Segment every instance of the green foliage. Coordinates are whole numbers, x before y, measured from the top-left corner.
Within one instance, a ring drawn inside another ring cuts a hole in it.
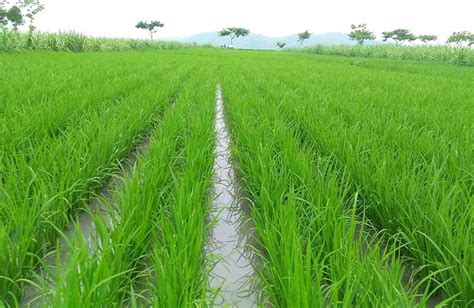
[[[11,24],[14,29],[16,29],[24,23],[24,21],[22,13],[20,7],[14,5],[7,11],[6,16],[6,20]]]
[[[462,46],[465,42],[466,43],[468,47],[472,45],[474,45],[474,33],[472,33],[468,31],[463,31],[461,32],[453,32],[450,36],[447,41],[447,43],[454,43],[458,45],[458,46]]]
[[[44,10],[44,6],[37,0],[18,0],[16,4],[12,6],[8,9],[4,6],[0,6],[0,24],[5,26],[10,24],[13,29],[18,29],[18,27],[24,24],[26,18],[29,20],[29,27],[30,31],[34,31],[34,27],[33,23],[36,15]]]
[[[307,29],[306,31],[299,33],[298,32],[298,37],[299,47],[301,47],[304,41],[310,38],[311,34]]]
[[[19,7],[26,11],[26,12],[23,13],[24,17],[28,18],[30,22],[29,23],[29,28],[32,32],[35,28],[33,23],[34,23],[35,16],[39,13],[44,10],[45,6],[41,4],[39,0],[19,0],[18,3]]]
[[[0,52],[28,50],[40,50],[84,52],[105,51],[124,51],[135,50],[158,49],[171,49],[186,48],[196,46],[193,44],[187,44],[176,42],[162,42],[151,40],[125,39],[99,38],[91,38],[79,33],[74,32],[54,33],[44,33],[32,31],[25,33],[17,31],[11,31],[4,27],[0,29]]]
[[[83,52],[85,49],[87,38],[84,34],[79,33],[75,32],[69,32],[64,37],[64,46],[67,51],[76,52]]]
[[[423,35],[419,35],[418,38],[420,40],[424,43],[435,41],[439,38],[438,37],[437,35],[432,35],[427,34]]]
[[[164,27],[164,24],[159,21],[154,20],[156,21],[139,21],[135,27],[139,29],[143,29],[148,31],[150,35],[150,39],[153,40],[153,34],[157,32],[158,30],[158,28],[160,28]]]
[[[224,29],[220,31],[219,30],[218,35],[221,37],[225,37],[231,35],[232,33],[231,31],[227,29]]]
[[[362,24],[356,25],[352,24],[351,27],[352,31],[348,35],[351,40],[357,41],[359,45],[363,45],[365,40],[374,40],[375,36],[373,32],[369,31],[366,24]]]
[[[231,47],[233,45],[233,41],[234,39],[239,37],[243,37],[247,36],[250,32],[250,30],[244,28],[238,27],[228,27],[230,28],[225,28],[222,30],[218,32],[218,35],[222,37],[230,36],[230,43]]]
[[[474,66],[474,50],[468,49],[462,50],[458,48],[447,46],[407,46],[388,44],[386,45],[356,46],[339,45],[341,46],[328,46],[318,45],[303,49],[301,52],[306,52],[311,54],[328,55],[333,55],[349,57],[378,58],[393,59],[408,60],[445,62],[470,66]],[[462,62],[458,59],[462,57]],[[293,50],[298,52],[298,49]]]
[[[5,8],[0,7],[0,27],[6,26],[8,22],[7,17],[7,10],[3,9]]]
[[[383,41],[388,41],[386,40],[390,39],[394,40],[397,44],[403,42],[411,42],[416,40],[416,36],[413,34],[407,29],[405,29],[400,28],[392,31],[384,32],[382,33]]]

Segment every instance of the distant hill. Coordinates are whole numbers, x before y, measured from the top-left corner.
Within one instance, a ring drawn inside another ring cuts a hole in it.
[[[245,37],[234,39],[234,48],[251,49],[277,49],[276,44],[278,41],[287,43],[286,47],[292,48],[299,46],[297,34],[281,37],[270,37],[252,33]],[[309,46],[318,44],[327,45],[339,45],[343,44],[348,45],[355,45],[355,42],[351,41],[347,35],[348,34],[335,32],[336,33],[328,33],[317,35],[312,35],[311,38],[304,42],[303,46]],[[201,33],[189,37],[181,38],[167,38],[164,40],[172,40],[189,43],[194,42],[201,44],[210,44],[216,46],[220,46],[224,44],[229,45],[229,38],[221,37],[218,36],[217,31],[213,32]]]

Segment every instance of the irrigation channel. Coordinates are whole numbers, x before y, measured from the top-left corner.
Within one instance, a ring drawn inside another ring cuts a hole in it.
[[[242,199],[235,171],[232,166],[230,146],[230,139],[225,120],[223,96],[219,85],[216,92],[216,108],[215,131],[217,140],[216,147],[216,156],[213,170],[214,174],[213,201],[213,218],[216,222],[212,232],[208,246],[206,250],[217,257],[211,273],[210,282],[210,289],[219,290],[212,305],[216,306],[249,307],[257,306],[257,296],[253,287],[253,281],[255,277],[253,263],[255,256],[249,247],[254,235],[252,221],[246,213],[244,203]]]
[[[256,277],[253,265],[256,258],[249,245],[255,238],[254,227],[246,206],[244,204],[231,160],[230,139],[225,121],[222,91],[219,85],[216,91],[216,107],[215,130],[216,138],[215,161],[213,168],[214,178],[214,183],[212,191],[213,201],[212,206],[211,221],[215,223],[205,251],[214,262],[209,280],[210,293],[208,302],[210,306],[257,307],[258,297],[254,287]],[[52,280],[49,273],[59,266],[66,266],[69,249],[78,237],[82,236],[87,243],[90,250],[93,251],[100,247],[94,220],[95,215],[107,216],[106,204],[113,202],[113,192],[123,187],[126,176],[130,175],[137,160],[149,147],[149,138],[144,138],[109,182],[100,190],[98,194],[90,199],[86,210],[79,213],[73,224],[66,229],[59,244],[57,251],[53,251],[44,258],[43,267],[35,273],[46,281]],[[54,282],[50,282],[48,286],[38,285],[37,279],[33,279],[34,284],[26,284],[21,307],[39,307],[47,304],[43,294],[43,288],[54,289]],[[59,255],[60,263],[56,263]]]

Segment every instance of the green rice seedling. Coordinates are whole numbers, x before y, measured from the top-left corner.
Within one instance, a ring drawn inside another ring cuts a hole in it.
[[[364,221],[355,216],[354,206],[358,204],[357,197],[348,193],[348,184],[337,177],[344,171],[337,168],[331,158],[325,159],[300,148],[296,139],[287,128],[276,108],[277,104],[261,97],[258,78],[264,77],[253,72],[242,77],[225,77],[223,82],[228,112],[235,144],[234,151],[245,188],[251,203],[252,214],[260,241],[258,248],[264,267],[261,276],[266,294],[272,304],[278,306],[301,306],[306,307],[323,306],[327,304],[348,306],[357,304],[361,306],[386,305],[404,306],[413,305],[418,295],[414,287],[404,288],[402,281],[404,270],[397,246],[393,243],[383,248],[381,240],[374,236],[371,250],[367,250],[368,240],[363,232],[354,240],[357,226],[366,230]],[[348,209],[344,208],[348,201],[355,205]],[[420,301],[427,300],[422,295]]]
[[[79,209],[90,194],[104,183],[119,161],[125,158],[140,138],[150,127],[168,103],[168,99],[174,96],[173,90],[186,78],[187,67],[181,67],[181,71],[176,69],[174,77],[161,81],[159,88],[154,84],[149,84],[140,91],[126,98],[124,102],[102,111],[93,111],[74,129],[59,138],[54,137],[42,139],[32,150],[22,151],[4,151],[9,155],[2,155],[1,167],[2,183],[0,210],[3,227],[1,239],[4,240],[1,247],[9,247],[0,251],[0,258],[2,262],[0,283],[2,292],[1,298],[11,303],[20,296],[23,284],[22,279],[27,278],[38,263],[39,259],[51,249],[58,235],[57,230],[62,229]]]
[[[210,212],[210,192],[215,141],[214,130],[215,88],[215,79],[211,77],[205,80],[199,90],[201,95],[189,98],[189,109],[179,113],[183,114],[182,120],[174,123],[185,128],[185,133],[177,146],[180,150],[176,163],[176,169],[170,172],[174,174],[174,184],[162,207],[162,215],[157,216],[155,222],[155,228],[158,232],[153,251],[152,281],[148,286],[152,293],[152,304],[156,307],[189,306],[200,306],[206,303],[209,268],[204,251],[210,225],[206,222]]]
[[[205,302],[207,283],[207,273],[203,250],[207,229],[205,221],[209,210],[209,189],[212,176],[213,148],[213,131],[214,81],[206,77],[208,73],[204,71],[196,74],[176,99],[176,103],[168,109],[151,140],[148,152],[138,160],[136,167],[128,178],[122,191],[116,193],[115,204],[109,207],[108,215],[96,218],[98,250],[91,250],[85,239],[71,243],[71,254],[66,266],[56,266],[52,272],[54,282],[52,287],[48,288],[48,282],[44,280],[41,284],[47,301],[54,305],[70,305],[74,303],[89,306],[109,305],[113,303],[120,305],[130,301],[135,295],[135,301],[159,306],[179,306]]]
[[[313,66],[300,67],[293,63],[293,72],[283,65],[280,70],[274,63],[265,68],[257,67],[249,75],[254,75],[261,71],[271,71],[260,84],[258,94],[267,96],[269,100],[279,102],[277,106],[282,112],[303,146],[326,156],[336,156],[338,163],[347,170],[353,191],[359,191],[364,200],[363,207],[376,226],[402,239],[403,252],[421,267],[420,280],[431,276],[428,282],[434,290],[441,289],[453,303],[470,306],[473,277],[469,270],[472,259],[472,236],[472,214],[470,210],[472,181],[468,175],[472,165],[469,153],[472,124],[469,119],[470,89],[465,87],[466,83],[472,82],[472,76],[463,74],[464,83],[449,76],[459,73],[458,69],[452,69],[440,77],[428,71],[421,76],[410,70],[410,65],[405,73],[400,66],[394,71],[387,71],[391,64],[378,61],[363,69],[350,67],[342,61],[338,65],[332,61],[326,63],[322,61]],[[465,108],[455,109],[448,102],[453,100],[465,105]],[[412,84],[420,84],[417,90],[405,87],[408,81]],[[436,79],[442,79],[443,83],[436,83]],[[434,82],[438,88],[429,87]],[[452,118],[445,118],[448,112]],[[332,74],[323,74],[327,70]]]
[[[257,271],[262,285],[262,301],[278,306],[428,306],[433,304],[469,307],[473,304],[472,169],[472,125],[474,76],[470,68],[434,62],[450,60],[448,51],[435,55],[379,49],[385,59],[358,59],[289,52],[267,52],[186,48],[168,43],[87,38],[83,50],[107,50],[182,49],[168,51],[79,54],[58,52],[0,53],[0,213],[0,300],[11,306],[19,305],[24,283],[39,282],[50,305],[106,305],[203,306],[213,302],[206,287],[209,268],[203,249],[208,229],[209,193],[213,155],[214,86],[217,78],[223,86],[227,121],[231,129],[234,161],[248,199],[259,239],[254,248],[262,262]],[[93,216],[97,231],[96,251],[80,234],[65,244],[72,250],[67,262],[50,267],[45,258],[65,245],[58,240],[91,198],[111,177],[151,128],[156,128],[149,153],[143,156],[111,204],[105,204],[107,216]],[[21,33],[8,33],[8,50],[25,50],[25,37]],[[34,33],[30,48],[48,50],[46,37]],[[51,276],[41,278],[33,273],[42,265]],[[428,59],[432,62],[389,60],[392,56],[398,59]],[[57,47],[64,51],[64,41],[58,36]],[[366,56],[380,57],[371,48]]]

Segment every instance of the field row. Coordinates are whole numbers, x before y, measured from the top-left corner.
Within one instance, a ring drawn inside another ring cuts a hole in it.
[[[198,49],[173,52],[75,55],[35,56],[9,55],[0,60],[5,66],[5,82],[1,81],[0,250],[0,299],[10,306],[20,305],[26,286],[34,285],[32,304],[60,306],[104,306],[141,305],[162,307],[211,305],[221,290],[209,287],[214,257],[205,250],[215,219],[211,219],[216,137],[214,130],[216,83],[222,85],[226,120],[231,136],[232,158],[258,239],[251,246],[258,258],[255,290],[261,301],[278,307],[361,306],[426,306],[443,303],[455,306],[469,306],[474,302],[473,252],[473,102],[474,75],[466,69],[443,65],[367,60],[356,65],[349,59],[266,52],[241,52]],[[65,233],[80,212],[89,210],[89,202],[118,173],[124,178],[121,187],[114,187],[109,201],[99,196],[101,210],[90,215],[95,229],[92,241],[86,237],[77,223],[71,239]],[[149,143],[128,174],[123,172],[123,164],[146,137]],[[66,258],[59,253],[65,246],[68,253]]]

